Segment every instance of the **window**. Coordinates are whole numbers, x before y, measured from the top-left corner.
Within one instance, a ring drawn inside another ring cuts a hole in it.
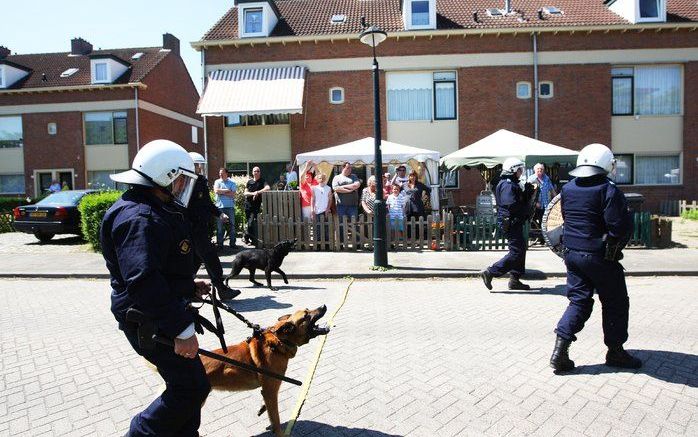
[[[107,63],[95,63],[94,66],[95,67],[94,78],[95,82],[108,82],[108,70]]]
[[[522,99],[530,99],[531,97],[531,83],[529,82],[517,82],[516,87],[516,94],[517,98]]]
[[[127,119],[127,112],[94,112],[84,114],[85,134],[85,145],[99,145],[128,144]]]
[[[618,154],[614,156],[616,160],[616,165],[615,174],[613,178],[616,184],[633,184],[633,154]]]
[[[413,0],[411,3],[411,26],[427,26],[430,24],[429,1],[427,0]]]
[[[344,103],[344,89],[340,87],[334,87],[329,89],[329,99],[330,103],[335,104],[339,104]]]
[[[436,72],[434,75],[434,120],[449,120],[456,119],[456,80],[456,76],[455,72]]]
[[[252,176],[252,169],[256,166],[260,168],[261,172],[261,176],[272,189],[275,189],[275,185],[279,180],[281,175],[286,173],[286,166],[289,161],[283,161],[279,162],[232,162],[226,163],[226,169],[228,169],[231,176]]]
[[[261,8],[255,8],[253,9],[244,9],[244,33],[250,34],[255,33],[262,33],[262,26],[263,12]]]
[[[69,77],[73,75],[80,70],[77,68],[70,68],[61,73],[60,77],[63,78]]]
[[[333,24],[342,24],[346,22],[346,15],[342,14],[334,14],[336,15],[332,15],[330,22]]]
[[[109,175],[119,173],[127,170],[125,169],[123,170],[113,170],[91,171],[87,171],[87,187],[94,189],[126,189],[127,187],[123,184],[117,183],[110,179]]]
[[[51,122],[47,124],[47,133],[50,135],[56,135],[57,133],[57,123],[53,122]]]
[[[459,184],[459,172],[457,169],[452,171],[442,172],[440,175],[440,184],[442,188],[458,188]]]
[[[225,117],[225,127],[251,126],[276,125],[289,124],[289,114],[269,114],[267,115],[237,115]]]
[[[639,0],[639,4],[640,18],[659,18],[660,6],[660,0]]]
[[[436,72],[434,73],[412,73],[406,74],[400,73],[388,76],[387,97],[389,121],[449,120],[457,119],[456,88],[456,72]]]
[[[24,174],[11,174],[9,175],[0,175],[0,193],[5,194],[22,194],[25,192],[24,179]]]
[[[198,144],[198,128],[195,126],[191,126],[191,138],[192,143],[197,144]]]
[[[657,65],[653,66],[643,66],[616,68],[612,68],[613,98],[612,106],[613,115],[673,115],[681,113],[681,73],[680,66],[672,65]]]
[[[554,93],[553,83],[549,81],[543,81],[539,83],[539,96],[542,98],[552,98]]]
[[[23,139],[22,120],[21,116],[0,116],[0,149],[9,148],[17,148],[23,146]]]
[[[676,185],[681,183],[680,166],[680,162],[679,155],[659,156],[639,156],[635,155],[635,183],[647,185]]]

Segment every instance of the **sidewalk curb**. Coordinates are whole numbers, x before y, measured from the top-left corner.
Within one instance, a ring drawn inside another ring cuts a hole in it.
[[[461,272],[446,272],[442,273],[432,272],[403,272],[395,271],[343,274],[332,273],[324,274],[287,274],[287,278],[304,280],[317,279],[341,279],[350,277],[358,279],[420,279],[437,278],[450,279],[479,278],[479,271],[468,270]],[[110,279],[109,273],[0,273],[0,279]],[[630,277],[657,277],[680,276],[698,276],[698,271],[657,271],[653,272],[641,271],[626,271],[625,276]],[[566,278],[566,272],[558,272],[526,274],[523,278],[539,280],[550,278]],[[198,275],[198,279],[210,279],[207,274]],[[281,276],[276,274],[271,277],[279,281]]]

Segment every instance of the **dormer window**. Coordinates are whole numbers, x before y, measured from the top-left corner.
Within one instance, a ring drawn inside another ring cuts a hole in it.
[[[270,0],[236,0],[238,10],[239,38],[252,37],[268,37],[272,32],[278,21],[279,13],[274,2]]]
[[[261,33],[262,31],[263,12],[262,8],[249,8],[244,10],[244,18],[245,16],[244,25],[245,27],[244,32],[248,34],[255,33]]]
[[[31,70],[16,64],[6,61],[0,60],[0,88],[4,89],[12,86],[17,82],[28,75],[31,71]]]
[[[403,0],[403,21],[407,30],[428,29],[436,29],[436,0]]]
[[[650,22],[666,22],[666,0],[608,0],[608,5],[609,9],[624,18],[633,23]]]
[[[639,10],[641,19],[655,19],[659,18],[660,0],[639,0]]]
[[[105,62],[101,63],[94,63],[94,82],[98,82],[100,83],[105,82],[109,82],[108,75],[108,64]]]

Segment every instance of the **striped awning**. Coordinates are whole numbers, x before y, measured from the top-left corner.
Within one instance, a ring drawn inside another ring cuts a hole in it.
[[[222,116],[239,115],[282,114],[302,113],[305,71],[305,67],[293,66],[294,67],[229,70],[217,70],[209,73],[206,87],[197,109],[197,114]]]

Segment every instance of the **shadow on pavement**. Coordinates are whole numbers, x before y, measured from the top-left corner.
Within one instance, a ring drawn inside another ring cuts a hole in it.
[[[230,300],[223,301],[233,309],[237,311],[254,311],[270,309],[282,309],[292,307],[292,304],[277,302],[273,296],[269,295],[259,296],[252,298],[240,298],[240,297]],[[244,290],[240,296],[245,296]]]
[[[476,269],[472,269],[450,268],[428,267],[414,267],[404,266],[392,265],[392,269],[396,270],[413,271],[445,271],[462,272],[477,271]]]
[[[353,428],[341,426],[334,426],[323,423],[312,421],[299,420],[295,425],[291,435],[296,436],[314,435],[315,436],[357,436],[380,437],[399,437],[399,434],[390,434],[363,428]],[[269,437],[274,435],[268,431],[262,434],[257,434],[257,437]],[[287,424],[283,423],[282,429]]]
[[[65,237],[61,236],[57,236],[47,242],[43,243],[37,240],[25,244],[31,246],[37,245],[38,246],[67,246],[82,245],[87,242],[80,236],[69,236]]]
[[[627,351],[643,361],[643,367],[637,370],[613,368],[603,364],[605,363],[578,366],[575,370],[569,373],[570,375],[579,374],[588,374],[595,375],[609,373],[641,373],[660,380],[672,383],[687,385],[694,388],[698,387],[698,355],[677,352],[650,350],[629,350]]]
[[[560,284],[553,287],[547,287],[535,289],[533,284],[528,284],[531,285],[531,290],[525,291],[518,290],[516,291],[510,290],[498,291],[494,291],[491,293],[506,294],[531,295],[551,295],[566,296],[566,284]]]

